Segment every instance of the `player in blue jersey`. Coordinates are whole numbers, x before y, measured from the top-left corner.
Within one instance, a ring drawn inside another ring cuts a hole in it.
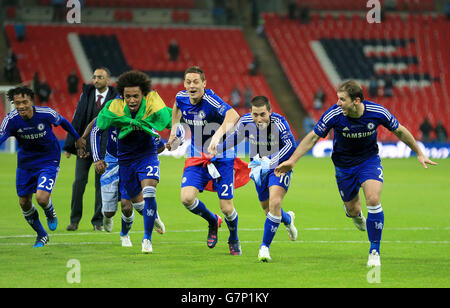
[[[119,174],[119,164],[117,156],[117,143],[118,135],[116,127],[109,127],[107,146],[105,156],[106,157],[102,157],[99,148],[102,132],[96,125],[95,118],[88,126],[83,136],[85,139],[90,133],[91,143],[91,150],[95,169],[97,173],[102,174],[101,178],[102,204],[103,224],[107,232],[111,232],[113,227],[113,217],[117,210],[118,201],[120,200],[122,212],[120,238],[123,247],[131,247],[132,243],[129,236],[129,232],[134,221],[134,216],[133,207],[137,210],[139,214],[143,215],[144,200],[141,192],[137,197],[137,202],[132,203],[129,198],[123,186],[123,181],[120,181]],[[161,234],[165,233],[165,226],[157,212],[155,220],[155,230]],[[158,154],[165,150],[165,145],[161,138],[156,138]],[[184,130],[181,124],[176,132],[181,144],[184,139]]]
[[[221,209],[230,232],[228,242],[231,255],[241,255],[241,248],[237,233],[238,221],[238,215],[233,204],[234,188],[234,175],[233,170],[235,154],[233,150],[222,157],[208,157],[208,153],[214,152],[216,147],[225,133],[231,130],[239,119],[239,114],[210,89],[206,89],[206,81],[204,72],[198,67],[190,67],[184,73],[184,85],[186,90],[179,92],[176,96],[176,101],[173,107],[172,120],[172,131],[166,146],[170,151],[176,136],[176,128],[181,118],[189,127],[191,134],[191,147],[183,174],[181,186],[181,202],[191,212],[202,217],[208,222],[209,228],[207,239],[207,244],[209,248],[215,247],[217,240],[217,232],[221,222],[221,217],[211,212],[202,201],[197,198],[199,192],[203,191],[208,183],[212,180],[214,188],[217,192]]]
[[[32,197],[35,192],[37,203],[44,209],[49,229],[53,232],[57,227],[57,219],[51,197],[59,169],[61,150],[59,143],[52,130],[52,126],[60,126],[74,137],[76,141],[76,148],[85,147],[85,140],[81,138],[69,122],[55,111],[48,107],[33,106],[34,100],[34,92],[29,88],[22,86],[8,91],[7,95],[9,100],[13,103],[16,109],[6,115],[0,127],[0,145],[11,136],[16,137],[18,144],[16,186],[19,202],[26,220],[37,233],[37,237],[33,247],[43,247],[49,240],[48,234],[40,222],[38,212],[32,202]]]
[[[122,183],[124,190],[133,204],[140,204],[143,196],[144,204],[143,210],[144,226],[144,236],[142,242],[142,253],[152,253],[153,249],[151,240],[157,212],[156,193],[156,188],[159,181],[159,169],[158,148],[157,139],[144,130],[134,126],[131,132],[121,139],[117,138],[117,157],[119,165],[119,177]],[[134,120],[138,112],[144,99],[151,90],[151,81],[146,74],[138,71],[129,71],[119,76],[116,87],[119,93],[125,102],[131,114],[131,116]],[[123,128],[117,128],[118,136]],[[101,111],[97,120],[103,115]]]
[[[281,222],[286,226],[290,239],[294,241],[297,237],[297,230],[294,224],[295,213],[291,211],[286,212],[281,208],[281,204],[291,182],[292,170],[280,176],[274,175],[274,169],[282,162],[288,159],[296,149],[296,141],[285,118],[272,111],[269,99],[264,96],[256,96],[251,101],[251,112],[242,116],[237,125],[235,132],[227,137],[224,143],[216,147],[219,153],[240,143],[245,139],[249,141],[251,162],[249,167],[253,167],[250,177],[254,180],[260,203],[266,215],[266,219],[264,227],[263,240],[259,250],[258,259],[263,262],[267,262],[271,260],[269,248]]]
[[[428,159],[420,149],[411,133],[384,107],[375,103],[365,100],[362,87],[356,81],[350,80],[341,84],[337,90],[338,102],[326,111],[315,126],[313,131],[304,138],[292,156],[275,169],[276,174],[283,174],[291,170],[297,161],[313,147],[320,138],[326,137],[330,130],[334,128],[334,137],[332,158],[335,168],[338,189],[344,204],[344,208],[347,216],[352,218],[357,228],[362,231],[367,231],[370,243],[369,258],[367,263],[368,267],[381,266],[380,255],[380,244],[384,222],[384,214],[380,199],[383,183],[383,168],[378,154],[377,135],[377,128],[381,125],[392,131],[395,135],[415,152],[418,160],[423,167],[427,169],[427,164],[436,165],[436,163]],[[365,196],[368,213],[366,220],[361,211],[361,199],[359,193],[361,186]]]

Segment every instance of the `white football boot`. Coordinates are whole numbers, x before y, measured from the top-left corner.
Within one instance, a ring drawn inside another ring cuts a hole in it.
[[[358,216],[354,217],[350,216],[347,212],[347,210],[345,205],[344,203],[343,207],[347,217],[351,218],[352,219],[354,224],[358,230],[362,231],[366,231],[366,219],[361,211]]]
[[[164,234],[165,232],[165,226],[160,217],[158,212],[157,217],[155,220],[154,229],[160,234]]]
[[[359,216],[353,217],[352,218],[354,224],[358,230],[362,231],[366,231],[366,219],[363,214],[362,211]]]
[[[381,266],[380,256],[378,252],[377,252],[374,248],[371,253],[370,253],[368,258],[367,267],[376,267]]]
[[[133,246],[130,238],[129,235],[123,235],[125,236],[120,236],[121,244],[122,242],[122,247],[131,247]]]
[[[150,240],[146,239],[145,238],[142,242],[142,252],[146,254],[152,253],[153,249],[152,251],[152,244]]]
[[[295,241],[297,238],[298,232],[294,224],[295,217],[295,213],[291,211],[288,211],[287,213],[291,218],[291,224],[287,226],[286,227],[289,237],[291,241]]]
[[[263,245],[260,248],[258,255],[258,260],[262,262],[270,262],[272,260],[270,256],[269,249],[267,246]]]

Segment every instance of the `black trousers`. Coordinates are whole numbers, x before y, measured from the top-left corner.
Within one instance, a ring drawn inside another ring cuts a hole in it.
[[[82,217],[83,207],[83,197],[88,180],[90,168],[93,162],[90,157],[86,159],[76,157],[75,179],[73,185],[72,191],[71,210],[71,214],[70,219],[71,223],[79,223]],[[92,225],[96,226],[100,226],[103,224],[102,205],[101,192],[100,177],[102,176],[95,172],[95,193],[94,214],[91,220]]]

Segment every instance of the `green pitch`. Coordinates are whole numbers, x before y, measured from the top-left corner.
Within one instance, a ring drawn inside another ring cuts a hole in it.
[[[33,249],[35,235],[22,216],[18,203],[15,188],[16,155],[0,154],[0,193],[1,197],[0,234],[0,287],[248,287],[450,287],[450,198],[449,188],[450,160],[438,160],[439,166],[424,170],[414,158],[397,160],[383,159],[385,185],[382,196],[382,203],[386,218],[381,249],[382,268],[378,273],[370,273],[366,266],[369,246],[366,233],[358,231],[344,213],[334,179],[334,170],[330,159],[303,158],[296,167],[291,186],[282,207],[295,212],[299,237],[296,242],[289,241],[285,228],[281,225],[271,247],[272,263],[259,263],[257,258],[265,217],[260,207],[252,182],[235,192],[235,203],[239,216],[239,234],[243,251],[243,256],[229,256],[227,243],[228,231],[225,222],[221,227],[218,244],[213,250],[206,246],[207,225],[205,221],[184,209],[179,200],[179,189],[184,159],[161,157],[161,181],[157,189],[158,210],[167,230],[165,235],[153,234],[153,254],[142,255],[140,243],[143,235],[143,219],[137,214],[130,236],[134,246],[130,248],[122,248],[119,239],[120,213],[116,214],[113,233],[93,232],[90,222],[93,212],[93,170],[85,193],[83,218],[76,233],[64,230],[69,223],[71,190],[74,173],[75,158],[62,158],[61,170],[52,197],[59,220],[58,230],[50,233],[50,242],[45,248]],[[205,192],[198,197],[214,212],[220,213],[216,194]],[[47,230],[44,212],[39,208],[40,218]],[[79,276],[72,271],[79,268]],[[80,267],[72,267],[75,261]]]

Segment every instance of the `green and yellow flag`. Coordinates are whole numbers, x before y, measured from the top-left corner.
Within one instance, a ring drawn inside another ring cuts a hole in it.
[[[171,128],[171,123],[172,109],[166,106],[164,102],[156,91],[151,91],[142,101],[141,105],[134,119],[132,118],[131,113],[124,99],[118,98],[108,101],[105,106],[98,115],[97,120],[97,125],[100,129],[105,130],[112,126],[120,128],[119,139],[121,139],[133,131],[134,126],[139,127],[148,133],[156,137],[160,136],[153,130],[160,131]]]

